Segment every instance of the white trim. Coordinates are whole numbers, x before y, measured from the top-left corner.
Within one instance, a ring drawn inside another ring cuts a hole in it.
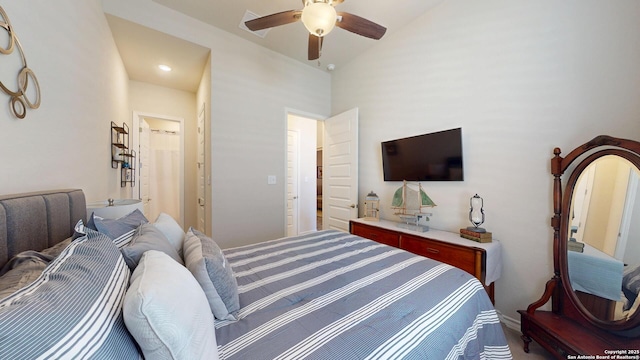
[[[496,311],[501,322],[508,328],[516,331],[519,332],[521,331],[521,321],[507,316],[501,313],[500,311],[496,310]]]
[[[184,225],[185,223],[185,196],[184,192],[185,174],[185,132],[184,118],[166,115],[143,112],[134,110],[132,116],[133,148],[139,153],[139,134],[140,120],[146,117],[169,121],[179,122],[180,126],[180,151],[182,158],[180,162],[179,187],[180,219],[180,223]],[[139,191],[139,185],[140,177],[138,173],[135,181],[135,185],[132,189],[131,197],[139,198],[139,193],[137,196],[134,192]],[[138,155],[136,168],[139,172],[139,154]],[[156,219],[149,219],[150,221],[154,221]]]

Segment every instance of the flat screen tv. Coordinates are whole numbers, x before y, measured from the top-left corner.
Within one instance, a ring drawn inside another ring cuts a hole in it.
[[[458,128],[382,142],[382,158],[384,177],[384,181],[463,181],[463,160],[461,128]]]

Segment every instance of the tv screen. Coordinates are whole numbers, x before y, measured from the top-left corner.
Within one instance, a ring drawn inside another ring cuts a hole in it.
[[[384,181],[463,181],[463,165],[461,128],[452,129],[405,138],[382,142],[382,158],[384,177]]]

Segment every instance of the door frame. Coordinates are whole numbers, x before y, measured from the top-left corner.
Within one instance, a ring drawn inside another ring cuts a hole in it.
[[[628,241],[629,235],[629,230],[631,225],[634,205],[637,199],[640,180],[639,176],[632,167],[629,172],[629,178],[627,186],[624,208],[619,231],[619,236],[617,240],[614,257],[620,261],[624,261],[624,255]]]
[[[288,117],[291,115],[298,116],[317,121],[323,121],[329,117],[317,114],[299,110],[293,108],[285,107],[283,119],[284,123],[283,139],[284,147],[283,162],[284,170],[284,174],[282,183],[284,208],[283,232],[286,236],[288,226],[287,221],[287,182],[286,180],[287,176],[288,142]],[[298,208],[298,212],[300,212],[300,208]],[[317,139],[316,141],[316,148],[317,146]],[[301,181],[299,177],[298,182]],[[324,199],[324,192],[323,197]]]
[[[293,226],[294,234],[289,234],[289,223],[287,220],[286,236],[295,236],[299,234],[300,212],[300,202],[298,200],[300,196],[300,142],[301,136],[300,131],[288,129],[288,135],[295,134],[296,139],[295,148],[292,152],[295,152],[294,173],[295,184],[293,184],[293,194],[295,196],[291,199],[292,207],[291,211],[293,219]],[[288,184],[290,175],[289,170],[289,158],[290,152],[287,150],[287,167],[285,179],[285,184]],[[287,185],[285,188],[287,201],[286,206],[286,213],[288,217],[289,210],[289,190]],[[289,147],[289,135],[287,141],[287,147]]]
[[[183,227],[184,226],[185,220],[185,195],[184,191],[185,173],[185,163],[184,118],[138,111],[134,110],[132,117],[133,147],[138,153],[140,144],[139,135],[139,129],[142,118],[153,118],[165,121],[179,122],[180,126],[180,155],[181,159],[180,163],[179,184],[180,219],[177,219]],[[134,185],[131,190],[131,198],[139,198],[140,182],[140,177],[136,175],[136,179]],[[139,157],[138,157],[136,167],[140,170]],[[149,219],[150,221],[154,221],[156,219]]]
[[[207,171],[210,166],[207,166],[206,135],[206,103],[203,102],[197,116],[197,137],[196,158],[197,162],[196,169],[196,186],[197,198],[196,203],[197,207],[196,214],[196,227],[204,233],[206,233],[207,225],[209,222],[207,215],[211,211],[207,211],[207,208],[210,203],[207,199]],[[202,182],[203,192],[202,196],[204,205],[201,205],[200,198],[200,184],[200,169],[202,169]],[[200,140],[202,140],[202,156],[202,168],[200,165]],[[204,225],[201,226],[200,211],[202,211]],[[200,122],[202,118],[202,124]]]

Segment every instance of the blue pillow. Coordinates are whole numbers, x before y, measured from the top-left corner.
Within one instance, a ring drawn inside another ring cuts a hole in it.
[[[206,295],[212,312],[217,319],[226,320],[236,320],[236,314],[240,308],[238,288],[237,282],[230,265],[226,260],[222,251],[219,247],[211,238],[200,232],[192,228],[190,228],[185,237],[183,244],[183,253],[185,265],[194,276],[202,288]]]
[[[0,301],[0,359],[71,358],[119,359],[140,359],[140,354],[134,340],[125,327],[122,309],[125,294],[130,276],[130,272],[118,249],[109,237],[85,228],[87,235],[72,242],[44,271],[34,282]]]
[[[118,219],[107,219],[101,218],[92,214],[91,218],[93,221],[95,226],[95,230],[110,237],[116,245],[120,248],[128,244],[131,240],[135,230],[141,225],[149,222],[140,210],[136,209],[130,213]],[[91,227],[88,223],[86,227]]]
[[[146,251],[153,250],[158,250],[170,256],[170,257],[181,265],[185,264],[178,253],[160,229],[156,228],[153,224],[143,224],[135,230],[132,240],[128,245],[121,248],[121,252],[123,255],[125,261],[131,270],[134,271],[143,255]]]

